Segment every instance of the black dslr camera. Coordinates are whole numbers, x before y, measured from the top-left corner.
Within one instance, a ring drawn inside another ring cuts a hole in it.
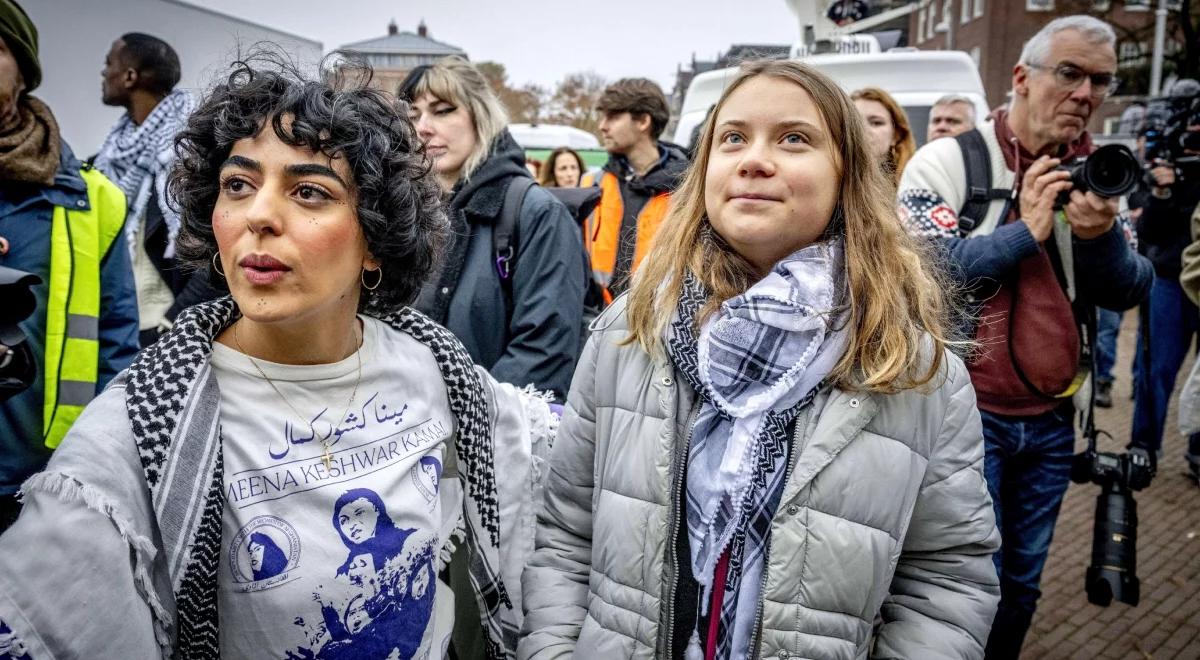
[[[1200,178],[1200,132],[1187,129],[1200,125],[1200,90],[1193,90],[1190,85],[1188,91],[1152,100],[1147,108],[1144,128],[1142,135],[1145,141],[1145,159],[1148,164],[1163,160],[1175,166],[1178,178],[1184,180]]]
[[[1136,575],[1137,514],[1133,491],[1140,490],[1148,486],[1154,474],[1154,465],[1146,449],[1135,448],[1122,455],[1097,451],[1094,433],[1089,436],[1089,448],[1073,457],[1070,478],[1075,483],[1094,483],[1102,487],[1096,505],[1091,563],[1087,569],[1085,587],[1089,602],[1106,607],[1115,599],[1136,607],[1140,598],[1140,583]]]
[[[19,323],[33,313],[37,302],[30,287],[41,283],[41,279],[33,274],[0,266],[0,401],[4,401],[29,387],[36,377],[37,364]]]
[[[1072,189],[1084,192],[1090,191],[1102,197],[1108,198],[1119,197],[1128,193],[1136,187],[1142,175],[1142,169],[1133,152],[1123,145],[1111,144],[1099,148],[1089,155],[1057,168],[1071,173]],[[1071,189],[1059,193],[1055,204],[1056,208],[1061,208],[1069,202]]]

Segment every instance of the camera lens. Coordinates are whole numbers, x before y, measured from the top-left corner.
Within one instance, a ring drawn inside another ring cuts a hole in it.
[[[1091,191],[1100,196],[1109,198],[1118,197],[1127,193],[1135,187],[1141,170],[1135,157],[1129,149],[1120,145],[1106,145],[1098,149],[1088,157],[1083,166],[1081,174],[1083,181],[1076,184],[1077,188]]]
[[[1102,606],[1108,606],[1114,599],[1135,606],[1140,598],[1140,584],[1136,574],[1136,530],[1137,526],[1136,503],[1131,493],[1116,483],[1108,483],[1097,498],[1095,525],[1093,540],[1092,561],[1086,572],[1086,590],[1089,602]]]

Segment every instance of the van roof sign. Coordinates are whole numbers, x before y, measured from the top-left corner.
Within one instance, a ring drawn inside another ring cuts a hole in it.
[[[817,41],[811,44],[799,43],[792,45],[790,57],[795,58],[804,58],[812,55],[827,54],[854,54],[858,55],[883,52],[878,39],[872,35],[866,34],[853,34],[840,36],[830,39]]]

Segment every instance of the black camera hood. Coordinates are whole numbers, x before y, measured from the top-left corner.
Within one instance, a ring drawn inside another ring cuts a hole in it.
[[[36,300],[30,287],[43,283],[41,278],[34,274],[0,266],[0,326],[14,326],[32,314],[36,306]]]

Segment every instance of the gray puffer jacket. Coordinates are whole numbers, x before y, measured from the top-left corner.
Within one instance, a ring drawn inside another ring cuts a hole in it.
[[[982,471],[983,449],[981,425],[968,375],[960,359],[948,355],[943,378],[933,390],[884,395],[834,390],[821,396],[798,418],[787,483],[772,527],[753,657],[833,659],[884,658],[956,659],[981,657],[998,601],[998,584],[991,557],[1000,544]],[[637,345],[621,345],[629,330],[621,298],[597,322],[577,370],[550,463],[534,555],[523,576],[525,617],[520,658],[680,658],[684,652],[672,638],[678,580],[674,549],[680,529],[681,466],[688,441],[687,427],[699,399],[668,361],[653,359]]]

